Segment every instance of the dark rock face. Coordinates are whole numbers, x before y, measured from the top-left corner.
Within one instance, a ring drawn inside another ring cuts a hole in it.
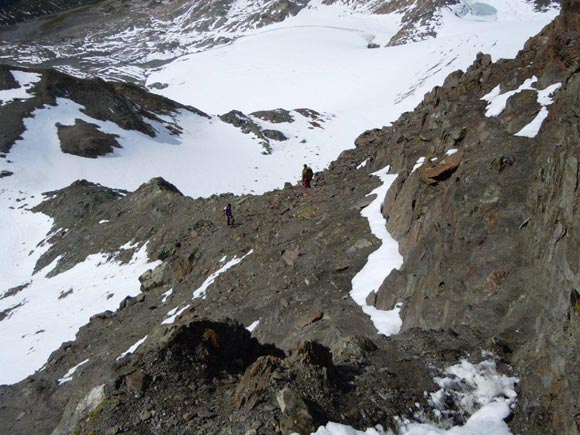
[[[578,246],[577,202],[578,148],[577,110],[580,81],[577,65],[579,49],[575,7],[564,3],[562,15],[539,35],[528,42],[516,60],[491,64],[487,56],[480,56],[468,71],[451,76],[442,87],[432,90],[413,113],[406,114],[392,127],[365,133],[356,141],[359,147],[376,153],[375,168],[390,164],[401,173],[388,194],[384,213],[388,218],[388,230],[398,239],[405,262],[401,269],[390,274],[374,299],[378,307],[390,308],[395,301],[403,301],[403,329],[421,328],[428,330],[468,327],[489,342],[502,343],[521,378],[520,399],[512,426],[517,433],[573,433],[577,430],[574,418],[580,405],[576,393],[580,378],[567,368],[578,364],[577,345],[580,319],[569,295],[578,287],[576,250]],[[505,113],[496,118],[485,118],[485,102],[480,98],[500,83],[502,92],[515,89],[534,74],[539,78],[538,89],[556,83],[563,84],[536,139],[522,138],[512,134],[536,116],[539,108],[534,95],[524,91],[511,98]],[[445,151],[452,147],[460,148],[461,159],[452,165],[453,171],[442,180],[435,179],[446,164],[439,166]],[[411,173],[412,165],[422,156],[438,159]],[[466,130],[461,136],[453,133],[458,130]]]
[[[61,148],[64,153],[72,154],[82,157],[95,158],[113,152],[114,148],[120,147],[116,139],[118,136],[101,132],[95,124],[88,123],[77,118],[74,126],[65,126],[59,123],[56,125],[58,129],[58,136],[61,144]]]

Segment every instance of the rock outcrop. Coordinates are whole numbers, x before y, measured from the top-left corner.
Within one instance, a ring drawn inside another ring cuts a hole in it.
[[[35,110],[46,105],[56,106],[59,99],[67,99],[83,107],[83,112],[94,119],[112,122],[124,129],[137,131],[152,137],[157,135],[150,122],[155,121],[163,125],[173,134],[178,135],[181,131],[179,126],[161,117],[173,115],[179,110],[188,110],[200,116],[209,116],[192,107],[182,105],[160,96],[147,92],[135,85],[109,82],[99,79],[81,79],[49,69],[30,69],[0,65],[0,88],[7,89],[19,87],[10,71],[18,71],[40,75],[39,79],[27,91],[30,97],[26,99],[20,99],[0,106],[0,116],[4,124],[0,137],[0,152],[4,153],[8,152],[16,140],[20,138],[25,130],[23,119],[30,116]],[[87,123],[77,121],[75,126],[60,126],[59,133],[65,152],[90,157],[101,155],[116,146],[113,136],[103,134]],[[77,140],[80,135],[86,142],[81,145]]]
[[[387,195],[384,213],[388,220],[389,231],[399,240],[405,263],[384,282],[374,301],[378,307],[389,308],[396,301],[403,301],[403,330],[469,329],[490,343],[502,343],[521,377],[521,396],[512,426],[517,433],[573,433],[577,432],[579,403],[576,394],[580,379],[570,368],[578,364],[579,317],[573,302],[573,292],[579,287],[576,249],[578,245],[577,190],[579,140],[577,108],[580,82],[578,59],[580,52],[577,2],[565,2],[560,18],[530,40],[514,61],[502,60],[495,64],[486,56],[481,55],[467,72],[451,75],[442,87],[432,90],[414,112],[406,114],[390,128],[367,132],[358,139],[357,146],[375,155],[374,169],[390,163],[400,175]],[[486,117],[486,102],[481,98],[497,86],[504,92],[517,89],[526,79],[537,76],[537,90],[561,83],[547,117],[537,136],[531,138],[514,135],[515,130],[536,117],[539,111],[535,91],[517,93],[508,100],[506,112],[497,117]],[[413,173],[412,168],[421,156],[427,161]],[[444,154],[452,148],[460,148],[459,152],[449,157]],[[453,135],[457,130],[465,130],[464,135]]]

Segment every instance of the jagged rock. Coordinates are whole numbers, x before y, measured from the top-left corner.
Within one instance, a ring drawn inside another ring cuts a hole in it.
[[[365,239],[358,239],[352,246],[347,249],[346,253],[350,255],[351,254],[353,254],[362,249],[365,249],[373,246],[373,245],[369,240]]]
[[[137,370],[125,376],[125,384],[128,392],[136,396],[140,396],[144,392],[151,380],[150,376],[141,370]]]
[[[8,177],[9,176],[13,175],[13,172],[7,170],[4,170],[0,171],[0,178]]]
[[[289,139],[281,132],[277,130],[266,129],[262,131],[262,132],[265,137],[271,140],[280,141],[285,141]]]
[[[323,313],[319,311],[313,311],[308,314],[303,323],[303,327],[305,327],[314,323],[322,319],[323,319]]]
[[[305,403],[293,390],[288,387],[284,387],[276,396],[280,408],[282,412],[280,423],[283,435],[290,435],[294,433],[308,434],[314,432],[315,430],[313,419]]]
[[[332,359],[335,364],[343,364],[349,362],[353,362],[360,363],[364,362],[369,354],[370,353],[378,349],[375,343],[367,337],[357,336],[350,336],[348,337],[340,338],[332,344],[331,349]]]
[[[152,270],[150,269],[139,276],[139,280],[141,284],[142,291],[149,291],[159,286],[163,285],[166,272],[168,268],[168,263],[163,263]]]
[[[281,377],[281,359],[273,356],[264,356],[257,359],[246,371],[237,387],[233,397],[234,405],[237,409],[244,407],[249,410],[253,409],[268,389],[275,385],[276,379]]]
[[[65,153],[76,155],[81,157],[96,158],[107,154],[113,152],[114,148],[119,148],[121,147],[117,140],[118,136],[101,132],[98,126],[76,118],[74,126],[65,126],[59,123],[56,124],[61,147],[61,150]]]
[[[294,119],[289,111],[284,109],[279,108],[275,110],[269,110],[259,111],[251,113],[251,115],[260,119],[273,123],[290,123],[294,122]]]
[[[333,371],[334,367],[330,351],[327,347],[313,341],[307,341],[299,345],[299,346],[290,357],[290,362],[309,365],[313,365],[326,368]]]

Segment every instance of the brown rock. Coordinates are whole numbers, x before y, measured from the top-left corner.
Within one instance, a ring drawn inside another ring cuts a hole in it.
[[[285,250],[282,256],[283,261],[289,266],[294,266],[299,256],[299,254],[298,250]]]
[[[322,319],[324,314],[321,312],[317,311],[313,311],[309,313],[309,314],[305,319],[303,323],[303,327],[305,327],[314,323]]]
[[[418,169],[420,179],[427,184],[436,184],[437,182],[446,180],[456,171],[464,155],[464,151],[461,150],[456,153],[433,163],[427,162]]]

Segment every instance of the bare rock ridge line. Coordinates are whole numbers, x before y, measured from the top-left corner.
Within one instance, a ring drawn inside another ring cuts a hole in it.
[[[578,185],[580,141],[580,8],[577,1],[565,0],[559,17],[528,42],[516,59],[494,62],[482,53],[466,72],[457,71],[424,97],[423,103],[390,126],[365,132],[357,140],[355,149],[346,151],[318,176],[311,192],[294,185],[259,196],[216,195],[205,199],[191,199],[163,179],[153,179],[133,192],[120,192],[82,180],[54,193],[36,209],[54,218],[56,227],[69,230],[54,235],[37,268],[59,259],[54,274],[67,270],[92,253],[103,252],[129,262],[133,245],[147,244],[149,256],[163,263],[141,277],[142,294],[123,301],[117,311],[98,314],[68,343],[52,354],[43,370],[16,385],[0,387],[0,419],[7,434],[109,433],[154,434],[274,434],[307,433],[331,420],[362,429],[379,424],[396,431],[394,417],[416,418],[415,408],[430,409],[425,392],[435,391],[433,380],[440,370],[466,356],[478,363],[484,350],[498,354],[499,371],[520,377],[517,405],[508,419],[513,434],[576,434],[580,428],[579,375],[580,309],[580,230]],[[349,295],[352,279],[378,244],[360,213],[379,180],[368,175],[389,165],[398,176],[386,196],[383,211],[390,233],[398,240],[404,262],[366,302],[384,310],[402,302],[403,332],[389,338],[380,336]],[[486,116],[486,94],[516,90],[534,76],[534,89],[514,93],[497,116]],[[545,120],[533,138],[516,134],[536,120],[542,108],[538,92],[558,84]],[[202,300],[191,296],[220,266],[220,260],[244,256],[253,253],[213,283]],[[228,229],[220,212],[225,202],[232,202],[241,226]],[[465,423],[467,417],[452,400],[445,410],[448,425]],[[102,83],[103,89],[120,86],[126,102],[150,98],[135,88]],[[130,109],[119,121],[140,129],[142,119]],[[71,382],[57,383],[68,371],[86,359]],[[171,101],[154,99],[146,104],[171,108]],[[172,324],[162,324],[174,309],[182,311]],[[242,326],[260,321],[252,335]],[[80,96],[88,111],[102,112]],[[117,359],[138,342],[137,351]],[[45,88],[58,92],[49,81]],[[23,108],[16,120],[28,114]]]

